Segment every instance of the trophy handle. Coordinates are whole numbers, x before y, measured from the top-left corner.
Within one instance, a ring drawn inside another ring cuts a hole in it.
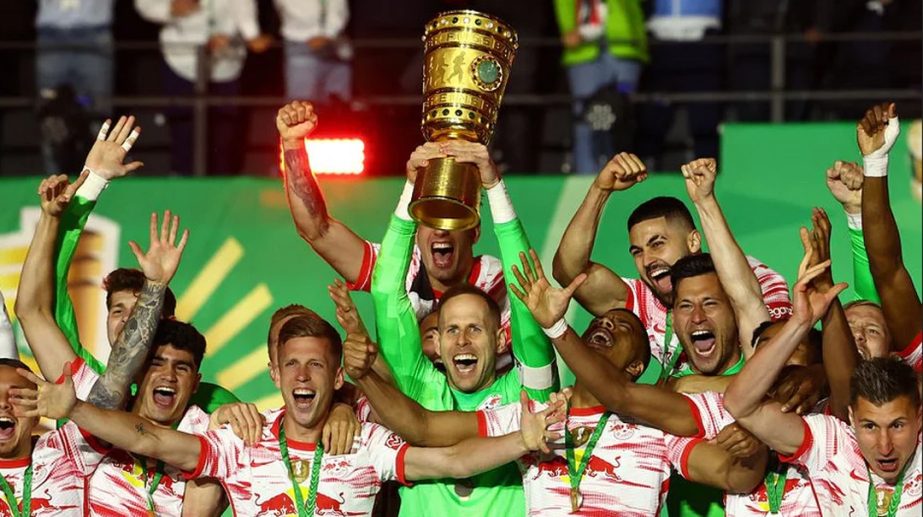
[[[412,217],[419,222],[432,228],[449,231],[472,229],[481,223],[479,213],[481,190],[480,175],[476,166],[468,163],[458,163],[451,157],[428,159],[428,165],[418,173],[409,210]]]

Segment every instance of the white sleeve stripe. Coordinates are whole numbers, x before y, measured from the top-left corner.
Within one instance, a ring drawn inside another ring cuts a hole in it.
[[[519,364],[520,381],[523,387],[536,390],[544,390],[549,389],[553,386],[555,378],[554,369],[554,362],[547,365],[539,367],[530,367],[523,364]]]

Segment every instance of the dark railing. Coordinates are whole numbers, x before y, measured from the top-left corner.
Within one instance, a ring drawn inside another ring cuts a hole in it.
[[[771,122],[785,122],[785,102],[807,100],[839,101],[844,100],[914,100],[923,103],[923,92],[919,89],[908,89],[796,90],[786,89],[786,61],[788,44],[813,41],[800,34],[748,35],[708,36],[702,39],[682,43],[691,45],[714,44],[734,45],[747,44],[762,44],[770,47],[770,90],[755,91],[663,92],[640,92],[630,95],[634,103],[662,102],[769,102]],[[139,108],[193,107],[194,116],[194,173],[198,176],[205,176],[208,132],[207,115],[208,107],[226,105],[245,107],[276,107],[286,102],[286,98],[279,96],[216,96],[208,94],[208,56],[206,46],[174,45],[198,53],[198,66],[194,96],[176,97],[157,95],[115,96],[110,99],[112,105]],[[921,42],[923,31],[824,34],[821,42]],[[568,106],[573,100],[569,94],[506,94],[503,100],[504,106]],[[418,38],[378,39],[356,39],[351,42],[356,51],[390,49],[420,50],[421,44]],[[420,106],[420,95],[369,95],[356,98],[355,102],[372,106]],[[31,108],[36,104],[36,96],[0,96],[0,109]],[[114,46],[117,51],[159,51],[164,47],[158,42],[117,42]],[[545,48],[559,48],[561,42],[556,38],[524,38],[520,40],[520,47]],[[35,51],[38,45],[33,41],[0,42],[0,51]],[[43,45],[43,49],[75,50],[86,48],[72,45]],[[650,46],[666,44],[652,39]]]

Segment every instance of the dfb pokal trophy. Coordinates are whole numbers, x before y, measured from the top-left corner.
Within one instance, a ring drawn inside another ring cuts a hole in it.
[[[462,139],[487,145],[495,128],[500,104],[518,45],[517,35],[511,27],[496,17],[470,10],[459,10],[442,13],[426,24],[423,40],[425,49],[423,91],[422,133],[428,142]],[[451,157],[428,160],[427,166],[417,174],[409,213],[420,223],[441,230],[463,230],[478,226],[481,184],[477,166],[466,163],[458,163]]]

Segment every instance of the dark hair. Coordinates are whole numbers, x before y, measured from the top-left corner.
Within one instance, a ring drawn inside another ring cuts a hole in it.
[[[169,345],[176,349],[190,352],[193,356],[196,370],[200,368],[206,349],[206,338],[191,324],[171,319],[164,319],[159,322],[151,347],[152,354],[156,352],[157,348],[161,346]]]
[[[106,302],[107,308],[111,308],[111,298],[114,293],[124,291],[129,291],[137,295],[142,289],[145,279],[144,273],[137,269],[119,268],[109,273],[103,280],[103,288],[107,291]],[[176,298],[172,290],[168,287],[165,292],[164,299],[162,317],[166,319],[175,317],[175,311],[177,303]]]
[[[682,224],[689,230],[695,229],[695,224],[690,212],[684,203],[676,197],[660,196],[646,201],[637,207],[628,217],[627,226],[629,231],[637,224],[644,221],[661,217],[665,217],[669,222],[678,221]]]
[[[301,315],[312,316],[317,316],[317,314],[312,310],[300,304],[290,304],[276,310],[271,317],[269,328],[267,335],[267,347],[271,347],[271,335],[273,327],[279,322],[291,316]]]
[[[751,340],[751,347],[756,348],[758,342],[761,338],[765,331],[775,323],[771,320],[766,320],[761,323],[754,329]]]
[[[7,366],[13,368],[20,368],[34,373],[30,367],[19,359],[9,358],[0,358],[0,366]]]
[[[879,310],[881,310],[881,305],[873,301],[864,299],[860,299],[849,302],[843,306],[844,311],[856,306],[869,306],[877,308]]]
[[[675,294],[681,279],[696,277],[707,274],[716,273],[716,271],[710,254],[706,253],[700,253],[686,256],[680,259],[672,266],[670,271],[672,286]]]
[[[812,327],[807,334],[808,349],[807,354],[808,364],[814,364],[821,363],[823,358],[822,351],[823,336],[822,332]],[[769,320],[762,322],[754,329],[751,340],[751,346],[755,349],[766,330],[777,324],[783,325],[787,322],[789,318],[785,318],[775,321]]]
[[[651,355],[651,351],[649,338],[645,330],[645,326],[639,316],[632,311],[625,308],[609,309],[630,315],[631,318],[636,321],[642,333],[639,337],[643,345],[640,347],[641,357],[638,358],[642,363],[646,367],[650,361]]]
[[[921,402],[917,377],[913,369],[900,358],[892,356],[861,361],[857,366],[851,378],[851,389],[850,404],[855,405],[859,397],[864,398],[876,406],[880,406],[902,396],[908,396],[915,407],[919,407]]]
[[[342,341],[340,335],[331,324],[312,311],[310,314],[299,314],[285,322],[280,330],[278,342],[278,347],[282,347],[285,343],[291,339],[301,337],[308,337],[323,338],[327,339],[330,344],[330,351],[338,365],[342,357]]]
[[[441,311],[441,308],[451,299],[464,295],[472,295],[481,298],[486,304],[490,313],[491,320],[496,323],[496,328],[500,328],[501,316],[501,310],[496,300],[479,288],[466,283],[462,283],[454,286],[448,289],[439,300],[438,310]]]

